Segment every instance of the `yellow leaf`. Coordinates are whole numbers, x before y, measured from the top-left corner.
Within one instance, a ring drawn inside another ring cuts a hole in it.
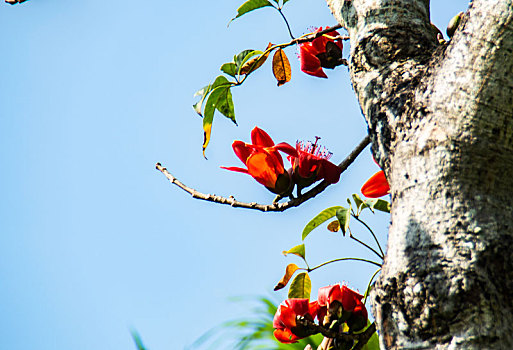
[[[285,287],[288,283],[292,276],[299,268],[298,266],[292,263],[288,265],[287,265],[285,274],[282,278],[274,288],[274,292],[275,291],[279,290]]]
[[[203,153],[204,158],[206,159],[205,152],[207,146],[210,140],[211,130],[212,124],[211,122],[209,123],[204,123],[203,127],[204,129],[204,139],[202,147]]]
[[[291,77],[291,69],[289,61],[283,50],[280,47],[275,53],[273,57],[273,73],[278,82],[278,87],[290,81]]]

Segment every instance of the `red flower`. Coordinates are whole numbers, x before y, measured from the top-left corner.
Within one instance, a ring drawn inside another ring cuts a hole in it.
[[[343,307],[344,311],[353,311],[356,305],[360,303],[363,298],[363,296],[344,285],[341,286],[338,284],[334,285],[320,288],[318,294],[318,300],[319,306],[328,306],[335,301],[337,301],[341,303]]]
[[[370,178],[364,184],[361,189],[361,193],[365,196],[371,198],[377,198],[385,195],[390,193],[390,187],[383,171],[379,171]]]
[[[342,63],[342,51],[343,45],[340,40],[335,41],[325,36],[337,37],[340,34],[336,31],[332,31],[309,42],[306,42],[299,45],[299,52],[301,69],[304,73],[318,77],[328,78],[321,67],[332,69]],[[316,32],[320,32],[323,27],[316,29]]]
[[[297,324],[296,320],[298,316],[303,316],[309,320],[313,321],[317,315],[318,309],[318,305],[317,301],[311,302],[307,299],[294,299],[287,299],[283,302],[279,306],[273,320],[273,326],[275,329],[274,334],[277,340],[283,343],[294,343],[301,339],[311,335],[308,330]]]
[[[368,314],[366,309],[362,301],[363,296],[344,285],[340,286],[339,284],[330,286],[320,288],[318,294],[318,302],[320,309],[318,312],[318,318],[323,321],[325,315],[335,313],[340,320],[347,321],[348,325],[351,330],[359,330],[366,326]],[[337,310],[341,306],[342,307],[341,311]]]
[[[282,143],[275,145],[270,136],[263,130],[256,127],[251,132],[252,145],[237,140],[233,142],[232,146],[237,157],[246,165],[247,169],[236,167],[220,167],[228,170],[235,171],[251,175],[257,181],[274,193],[283,195],[291,192],[294,184],[288,172],[285,170],[282,158],[278,151],[281,151],[293,156],[297,156],[297,152],[293,147],[286,143]]]
[[[313,144],[309,142],[305,144],[298,142],[296,144],[297,157],[291,156],[287,156],[292,165],[293,171],[293,177],[298,187],[299,192],[302,188],[309,186],[316,181],[323,179],[330,184],[333,184],[339,181],[341,170],[338,166],[330,162],[329,159],[332,154],[325,149],[317,146],[318,137],[316,137],[316,142]]]

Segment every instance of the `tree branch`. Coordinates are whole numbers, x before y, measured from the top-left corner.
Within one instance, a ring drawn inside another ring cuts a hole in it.
[[[336,339],[343,342],[354,341],[358,342],[353,346],[352,350],[359,350],[363,349],[363,347],[369,340],[372,336],[376,330],[376,326],[373,322],[364,332],[356,334],[345,333],[341,333],[316,324],[316,323],[303,317],[298,317],[297,322],[302,326],[306,328],[314,334],[321,333],[324,337],[329,338]]]
[[[330,184],[325,181],[323,181],[305,193],[298,197],[283,203],[275,203],[267,205],[254,202],[249,203],[237,201],[232,195],[227,198],[213,194],[204,194],[184,184],[175,177],[164,167],[159,163],[156,164],[156,169],[163,173],[169,181],[191,195],[194,198],[221,204],[231,205],[230,206],[257,210],[265,212],[281,212],[293,207],[296,207],[300,205],[304,202],[314,197],[325,190]],[[367,146],[370,142],[369,136],[365,136],[364,138],[342,162],[338,165],[342,170],[343,173],[354,161]]]
[[[10,4],[13,5],[17,4],[18,3],[22,3],[28,0],[5,0],[5,2]]]

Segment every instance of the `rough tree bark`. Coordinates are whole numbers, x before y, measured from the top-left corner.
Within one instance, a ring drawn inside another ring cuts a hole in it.
[[[387,256],[381,276],[373,292],[373,311],[381,337],[382,347],[392,349],[513,349],[513,22],[513,2],[509,0],[473,0],[453,39],[447,45],[440,45],[430,25],[429,0],[326,0],[335,17],[349,31],[351,47],[350,71],[353,87],[368,125],[375,157],[384,170],[391,185],[392,207]]]

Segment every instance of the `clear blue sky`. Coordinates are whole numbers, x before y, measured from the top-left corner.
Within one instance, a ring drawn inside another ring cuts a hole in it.
[[[277,88],[268,63],[233,93],[238,126],[219,116],[214,120],[212,142],[207,150],[208,162],[201,157],[201,119],[192,111],[193,93],[216,76],[220,65],[245,48],[263,49],[269,42],[286,42],[289,38],[282,20],[270,9],[262,9],[225,26],[243,0],[205,1],[67,0],[32,0],[18,6],[0,5],[0,167],[0,336],[2,349],[31,350],[134,349],[128,329],[137,328],[149,350],[182,350],[209,328],[231,318],[249,315],[249,310],[228,300],[232,296],[269,295],[287,263],[300,260],[281,256],[281,251],[300,243],[300,234],[307,221],[324,208],[345,203],[345,198],[358,191],[363,181],[377,170],[368,150],[331,190],[301,207],[281,214],[253,212],[194,200],[171,184],[153,167],[158,160],[185,183],[204,192],[235,196],[239,200],[269,203],[274,196],[246,175],[220,170],[218,166],[241,166],[230,148],[233,139],[249,140],[250,131],[256,124],[269,132],[276,142],[289,142],[321,136],[321,143],[334,152],[333,161],[340,162],[367,131],[344,67],[329,72],[327,81],[300,73],[294,47],[287,50],[293,68],[292,82]],[[307,239],[307,253],[312,266],[332,257],[369,255],[346,239],[320,228]],[[296,36],[307,32],[310,27],[336,24],[324,1],[293,0],[284,7]],[[364,265],[339,263],[312,274],[314,295],[319,287],[342,280],[363,291],[373,268]],[[432,19],[443,31],[451,16],[466,8],[467,1],[437,1],[432,1]],[[374,222],[384,241],[387,217],[383,215]],[[279,300],[284,294],[274,293]]]

